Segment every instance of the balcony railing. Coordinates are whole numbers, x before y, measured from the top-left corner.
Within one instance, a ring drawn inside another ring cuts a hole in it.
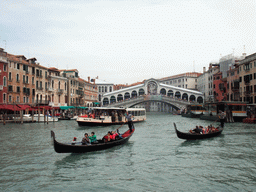
[[[48,100],[35,100],[35,103],[38,104],[49,104],[50,101]]]
[[[56,93],[57,91],[57,94],[63,94],[63,89],[57,89]]]
[[[42,89],[44,88],[40,87],[35,88],[38,90],[44,90]]]

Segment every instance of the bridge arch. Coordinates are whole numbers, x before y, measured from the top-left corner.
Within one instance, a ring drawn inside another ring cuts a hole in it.
[[[183,93],[182,98],[183,100],[187,100],[188,102],[188,94],[187,93]]]
[[[175,92],[175,97],[180,98],[181,98],[181,93],[178,91]]]
[[[200,95],[197,99],[198,104],[199,103],[203,103],[203,99]]]
[[[117,101],[123,101],[124,99],[123,100],[123,95],[122,94],[118,94],[117,99]]]
[[[190,95],[189,100],[190,101],[195,101],[196,100],[195,95]]]
[[[103,101],[103,105],[108,105],[109,103],[109,99],[108,98],[104,98]]]
[[[164,88],[163,87],[160,91],[161,96],[162,95],[166,95],[166,89]]]
[[[139,89],[139,96],[142,95],[146,94],[145,93],[145,90],[143,89]]]
[[[124,94],[124,99],[127,100],[125,99],[130,99],[130,94],[131,93],[127,92]]]
[[[173,93],[174,94],[172,90],[168,90],[167,96],[173,97]]]
[[[137,97],[137,91],[133,90],[135,91],[132,91],[131,95],[132,99],[133,97]]]
[[[111,96],[110,99],[110,103],[113,104],[111,103],[116,103],[116,97],[115,96]]]

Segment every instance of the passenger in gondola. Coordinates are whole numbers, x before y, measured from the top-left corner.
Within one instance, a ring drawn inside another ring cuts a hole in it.
[[[111,131],[108,131],[107,135],[104,136],[102,140],[105,142],[107,142],[111,141]]]
[[[78,137],[74,137],[72,143],[70,144],[75,145],[76,144],[77,138]]]
[[[91,144],[99,143],[98,142],[96,136],[94,132],[91,132],[91,135],[89,137]]]
[[[119,135],[116,131],[112,131],[111,134],[111,140],[116,140],[117,139]]]
[[[85,133],[83,138],[81,142],[82,142],[82,145],[89,145],[90,143],[89,136],[88,138],[88,133]]]
[[[202,129],[197,126],[196,127],[196,128],[191,131],[195,131],[193,132],[198,133],[200,134],[202,131]]]

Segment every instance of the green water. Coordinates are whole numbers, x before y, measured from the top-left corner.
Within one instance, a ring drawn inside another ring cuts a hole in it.
[[[186,141],[177,138],[173,126],[173,121],[181,131],[186,131],[196,125],[208,125],[210,122],[162,113],[148,113],[146,122],[135,124],[136,130],[134,134],[127,144],[107,150],[82,154],[61,154],[55,153],[50,136],[50,130],[54,130],[58,141],[63,142],[71,141],[75,135],[80,140],[85,132],[94,131],[100,139],[107,131],[115,129],[119,126],[101,127],[79,127],[76,121],[62,121],[46,124],[41,123],[25,124],[8,124],[4,126],[0,124],[1,159],[0,168],[0,191],[256,191],[256,125],[238,123],[226,124],[224,131],[219,137],[194,141]],[[121,132],[128,129],[126,125],[121,128]]]

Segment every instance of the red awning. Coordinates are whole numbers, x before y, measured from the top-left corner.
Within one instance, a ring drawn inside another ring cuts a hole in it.
[[[54,109],[50,106],[40,106],[40,109],[50,110]]]
[[[25,110],[31,107],[28,105],[23,105],[17,104],[17,105],[21,110]]]
[[[6,104],[2,104],[0,107],[1,110],[5,110],[16,111],[20,111],[21,110],[18,106],[14,105]]]

